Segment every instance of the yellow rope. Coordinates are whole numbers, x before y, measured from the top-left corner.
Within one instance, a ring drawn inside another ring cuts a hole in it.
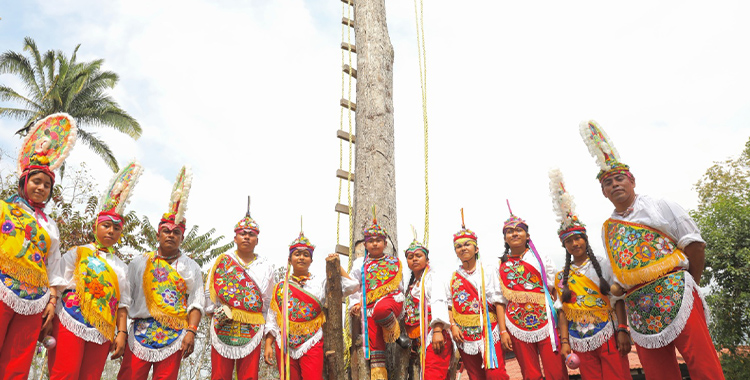
[[[417,5],[417,0],[414,0],[415,10],[415,17],[417,32],[417,39],[421,89],[422,93],[422,106],[424,130],[424,157],[425,167],[424,171],[425,181],[425,220],[423,245],[428,248],[429,240],[429,192],[428,169],[428,127],[427,104],[427,74],[426,53],[423,23],[423,0],[419,0],[419,8]]]

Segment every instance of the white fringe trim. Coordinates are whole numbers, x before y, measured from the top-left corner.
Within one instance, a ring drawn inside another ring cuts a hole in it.
[[[457,343],[456,347],[465,353],[471,355],[481,354],[484,355],[484,339],[474,341],[464,341],[464,343]],[[496,325],[492,332],[493,344],[497,343],[500,339],[499,325]]]
[[[308,340],[299,347],[295,349],[290,349],[289,352],[290,358],[297,360],[301,358],[305,354],[315,345],[318,344],[323,337],[323,331],[321,327],[312,338]],[[276,342],[277,346],[281,351],[282,345],[280,335],[276,335]]]
[[[513,335],[516,338],[524,342],[529,343],[536,343],[541,341],[549,337],[549,329],[546,325],[542,328],[532,331],[528,331],[522,330],[513,324],[512,324],[507,315],[505,316],[506,322],[506,327],[509,333]]]
[[[18,296],[3,284],[0,284],[0,300],[9,307],[16,313],[23,315],[32,315],[42,313],[50,299],[50,293],[48,288],[45,295],[38,299],[34,300],[27,300]]]
[[[210,327],[211,343],[212,345],[221,356],[228,359],[235,360],[243,358],[247,356],[255,350],[259,345],[264,334],[264,330],[262,327],[245,346],[230,346],[220,340],[216,333],[212,322]]]
[[[129,347],[135,356],[142,360],[153,363],[162,361],[181,349],[182,341],[187,331],[188,330],[183,330],[175,341],[168,346],[160,349],[153,349],[145,347],[135,340],[134,333],[135,323],[132,323],[129,330],[128,341]]]
[[[611,339],[614,334],[614,328],[611,321],[608,321],[605,327],[594,335],[586,338],[580,339],[570,336],[571,349],[576,352],[587,352],[595,350]]]
[[[96,328],[90,328],[78,321],[67,312],[64,308],[60,307],[56,313],[59,318],[62,325],[76,336],[85,341],[99,344],[103,344],[109,342]]]
[[[631,336],[634,342],[640,346],[645,348],[652,349],[660,348],[669,344],[677,338],[684,328],[690,316],[693,306],[694,299],[693,295],[693,291],[697,289],[697,285],[691,275],[686,271],[684,276],[685,280],[685,287],[681,306],[674,320],[661,332],[657,334],[644,335],[631,328]],[[703,300],[699,292],[699,298],[702,303]]]

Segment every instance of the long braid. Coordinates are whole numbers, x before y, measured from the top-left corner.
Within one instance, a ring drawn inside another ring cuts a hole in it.
[[[561,298],[563,303],[569,303],[572,295],[568,285],[568,281],[569,273],[571,262],[571,254],[566,250],[566,258],[565,265],[563,271],[563,277],[562,281],[563,289]]]
[[[505,263],[508,259],[508,258],[510,251],[510,247],[508,243],[507,242],[503,244],[505,248],[504,253],[501,257],[501,263]]]
[[[602,295],[606,295],[610,294],[610,284],[604,279],[600,265],[591,248],[587,240],[587,254],[596,272],[599,277],[599,285],[600,291]]]

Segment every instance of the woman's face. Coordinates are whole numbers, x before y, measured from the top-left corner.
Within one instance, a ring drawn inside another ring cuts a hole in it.
[[[587,242],[581,234],[576,234],[569,237],[564,241],[564,245],[567,251],[575,258],[579,259],[582,257],[587,255]]]
[[[365,247],[370,255],[377,257],[383,255],[384,250],[386,246],[385,240],[381,237],[373,237],[365,241]]]
[[[427,257],[424,251],[420,250],[415,251],[417,252],[409,252],[406,256],[407,263],[410,270],[414,273],[418,273],[422,271],[426,268],[428,261]]]
[[[95,228],[95,233],[99,242],[106,247],[111,247],[119,240],[122,233],[122,224],[117,224],[113,222],[108,220],[97,224]]]
[[[459,241],[454,244],[454,248],[458,259],[462,262],[467,262],[476,257],[478,250],[475,242],[467,239],[467,240],[463,242]]]
[[[298,273],[307,273],[312,262],[312,255],[309,250],[305,249],[297,249],[292,252],[290,256],[289,261],[294,271]]]
[[[46,203],[50,195],[52,184],[52,180],[47,174],[40,172],[33,174],[29,177],[26,187],[26,195],[28,200],[37,203]]]
[[[513,228],[510,227],[505,229],[505,241],[511,249],[525,248],[528,241],[529,235],[522,227],[518,226]]]

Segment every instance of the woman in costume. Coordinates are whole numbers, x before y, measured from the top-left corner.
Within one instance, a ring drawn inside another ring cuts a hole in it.
[[[449,301],[449,314],[452,335],[469,376],[471,380],[509,380],[505,367],[504,356],[499,337],[497,308],[501,300],[497,279],[497,267],[490,264],[484,264],[480,261],[476,234],[464,226],[462,208],[462,229],[453,236],[455,253],[462,264],[452,273],[450,282],[446,284],[446,295]]]
[[[418,242],[415,233],[415,238],[405,253],[407,264],[412,273],[406,288],[404,305],[405,317],[404,321],[408,336],[413,340],[413,348],[420,353],[421,379],[434,379],[438,380],[447,378],[454,346],[448,332],[449,322],[448,311],[444,291],[439,283],[435,278],[435,272],[429,264],[429,250]]]
[[[64,379],[100,379],[110,351],[114,360],[123,355],[127,341],[127,310],[124,306],[130,303],[130,285],[127,279],[127,265],[117,257],[113,245],[119,241],[123,228],[123,211],[142,171],[141,166],[135,162],[131,162],[116,174],[102,200],[102,208],[93,224],[94,242],[83,246],[74,247],[63,256],[62,267],[63,278],[65,282],[57,309],[57,315],[53,323],[53,336],[57,342],[57,346],[49,350],[48,361],[51,380]]]
[[[61,165],[73,146],[76,138],[75,120],[67,114],[60,113],[48,116],[34,125],[24,143],[19,156],[19,177],[18,193],[5,201],[0,201],[0,279],[0,328],[0,379],[27,379],[38,337],[48,335],[51,330],[58,294],[56,287],[64,283],[59,271],[60,256],[59,247],[59,232],[53,219],[44,213],[45,206],[51,198],[55,177],[53,171]]]
[[[365,246],[366,253],[364,258],[358,258],[354,262],[349,276],[358,283],[361,291],[350,296],[349,310],[352,315],[361,318],[363,327],[363,346],[365,359],[370,360],[371,380],[384,380],[388,378],[385,353],[386,343],[393,343],[399,339],[401,332],[397,318],[401,315],[403,309],[404,293],[402,278],[402,265],[398,257],[390,256],[385,254],[387,231],[377,223],[373,206],[373,224],[364,230]]]
[[[550,171],[550,188],[554,209],[561,224],[557,233],[566,251],[565,268],[556,274],[556,287],[558,299],[554,306],[563,311],[558,314],[561,340],[561,354],[564,358],[574,350],[580,358],[580,370],[583,380],[632,380],[627,355],[631,348],[630,338],[627,327],[624,301],[611,298],[609,290],[613,277],[612,271],[606,258],[599,258],[595,256],[589,244],[585,226],[575,213],[575,207],[572,197],[565,189],[562,173],[557,169]],[[615,301],[617,320],[612,319],[612,301]],[[620,321],[616,330],[615,321]]]
[[[533,247],[526,222],[512,214],[505,222],[503,228],[505,243],[505,252],[501,259],[499,278],[502,291],[500,308],[505,317],[499,319],[500,332],[503,348],[515,352],[524,379],[533,380],[553,380],[568,379],[568,374],[564,364],[564,358],[559,354],[558,335],[556,328],[556,313],[553,307],[555,268],[550,258],[536,251]],[[540,367],[539,360],[541,356],[544,372]]]
[[[322,308],[325,303],[327,281],[326,276],[317,276],[310,273],[309,268],[312,262],[315,246],[300,232],[299,236],[289,247],[289,263],[291,270],[287,270],[286,279],[275,285],[267,319],[264,354],[266,363],[271,365],[275,353],[282,379],[299,380],[322,380],[324,360],[323,341],[323,325],[325,318]],[[357,291],[358,286],[340,266],[341,281],[343,296],[347,296]],[[328,256],[338,256],[334,253]],[[284,318],[285,313],[289,318]],[[287,307],[283,307],[286,301]]]

